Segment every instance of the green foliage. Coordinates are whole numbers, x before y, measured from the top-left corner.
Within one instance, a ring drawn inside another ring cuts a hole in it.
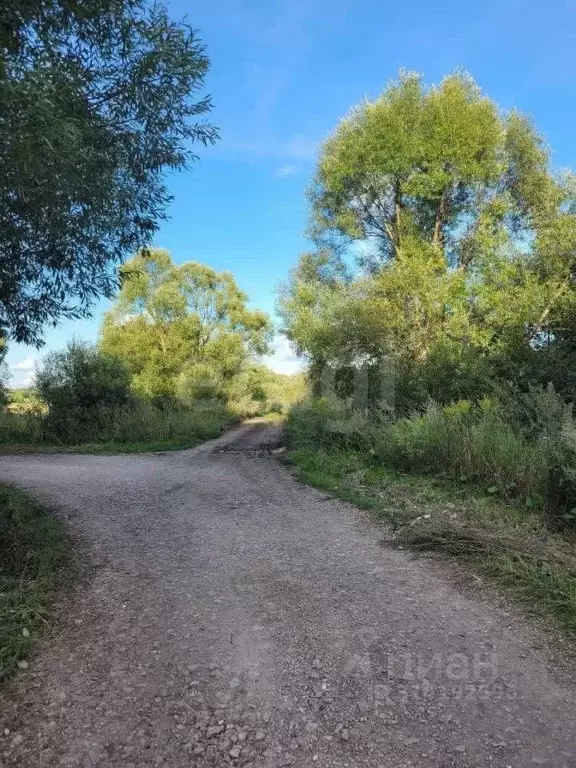
[[[54,592],[59,582],[62,568],[66,562],[69,546],[64,533],[62,523],[22,493],[4,485],[0,485],[0,681],[17,668],[18,662],[25,664],[25,658],[36,635],[45,623]]]
[[[295,405],[290,411],[286,426],[288,444],[295,448],[319,447],[358,451],[374,455],[375,442],[383,427],[387,422],[385,415],[359,411],[351,408],[349,404],[337,398],[318,398],[311,400],[305,400]]]
[[[197,403],[189,407],[168,403],[160,407],[149,402],[134,400],[127,404],[114,406],[103,404],[93,408],[88,413],[69,410],[60,410],[51,414],[36,412],[0,414],[0,443],[12,450],[28,447],[35,449],[70,449],[95,452],[162,450],[192,447],[200,442],[217,437],[223,429],[237,421],[237,415],[224,405],[215,403]]]
[[[268,408],[273,411],[280,413],[287,413],[290,407],[304,399],[308,391],[308,386],[306,378],[304,374],[282,374],[273,372],[268,369],[269,376],[265,381],[263,386],[265,398]]]
[[[429,257],[441,265],[445,260],[454,265],[469,267],[478,241],[503,235],[513,225],[526,225],[536,206],[540,206],[548,193],[547,158],[540,139],[528,121],[517,113],[503,118],[495,104],[483,95],[468,73],[458,72],[445,78],[440,85],[426,90],[419,75],[405,72],[373,102],[362,102],[344,119],[322,149],[312,193],[314,233],[321,238],[338,236],[347,240],[372,238],[383,261],[408,255],[415,241],[430,246]]]
[[[552,527],[565,527],[572,524],[576,505],[576,420],[571,410],[552,389],[531,389],[528,394],[504,393],[500,402],[486,398],[477,404],[464,400],[443,407],[431,402],[424,413],[393,419],[389,412],[359,412],[342,400],[322,398],[301,403],[291,410],[287,425],[288,442],[295,448],[355,451],[364,455],[370,464],[411,472],[427,473],[478,486],[485,492],[498,495],[525,508],[538,509]]]
[[[286,413],[292,405],[303,399],[307,390],[306,380],[303,374],[288,375],[276,373],[264,365],[255,363],[245,367],[243,371],[231,382],[229,391],[230,405],[237,412],[245,416],[263,415],[267,413]]]
[[[41,411],[46,409],[46,405],[39,396],[37,391],[34,387],[8,389],[7,398],[7,409],[13,413],[32,411]]]
[[[26,405],[35,401],[34,390],[30,387],[24,387],[10,390],[8,400],[10,405]]]
[[[567,399],[575,394],[573,355],[576,348],[576,294],[573,283],[576,247],[576,184],[571,174],[553,175],[544,142],[528,120],[517,113],[504,115],[464,72],[446,77],[439,86],[426,89],[419,76],[404,73],[375,102],[362,102],[338,127],[322,148],[311,194],[313,233],[319,245],[318,253],[305,253],[280,293],[280,308],[286,334],[311,363],[310,372],[316,391],[327,364],[334,369],[389,363],[396,373],[399,413],[424,408],[430,398],[445,404],[460,398],[478,399],[493,393],[496,382],[514,380],[525,390],[532,384],[546,385],[550,380]]]
[[[224,390],[224,380],[217,370],[212,366],[206,363],[199,362],[199,363],[186,365],[186,367],[178,377],[176,381],[175,395],[178,401],[184,403],[192,403],[199,400],[216,400],[222,397]]]
[[[101,352],[96,347],[72,340],[64,350],[53,352],[46,356],[42,366],[36,373],[36,389],[48,408],[48,412],[39,415],[42,430],[46,430],[57,442],[83,442],[87,434],[100,428],[103,415],[107,410],[125,406],[130,400],[129,376],[126,366],[119,359]]]
[[[139,396],[159,399],[180,396],[186,400],[197,398],[215,397],[225,400],[232,382],[255,355],[266,353],[271,331],[270,321],[264,313],[246,308],[247,296],[238,288],[230,273],[219,273],[194,261],[175,266],[168,251],[154,249],[143,251],[122,267],[122,288],[116,305],[104,318],[100,344],[101,350],[125,360],[132,376],[132,389]]]
[[[83,317],[99,294],[109,295],[117,288],[115,265],[149,241],[164,216],[169,196],[163,181],[163,171],[185,168],[195,157],[189,148],[193,142],[212,143],[218,135],[214,127],[200,119],[212,108],[208,97],[198,97],[209,65],[203,46],[188,25],[171,20],[164,5],[146,0],[93,0],[81,3],[70,0],[3,3],[0,30],[0,102],[3,106],[0,133],[0,333],[28,343],[40,343],[43,324],[62,318]]]
[[[5,362],[6,348],[4,341],[0,338],[0,408],[6,404],[9,400],[9,394],[7,388],[7,383],[9,376],[8,368]]]
[[[89,411],[102,405],[116,406],[125,404],[129,398],[129,377],[126,367],[119,359],[101,352],[96,347],[77,341],[71,341],[64,350],[48,353],[36,375],[36,388],[52,413],[60,413],[69,410],[76,412]]]
[[[98,446],[102,449],[163,448],[190,447],[204,440],[217,437],[224,427],[236,421],[236,415],[222,403],[210,401],[203,403],[197,402],[197,391],[195,400],[182,405],[169,401],[160,405],[134,398],[130,391],[130,377],[126,365],[118,358],[110,355],[89,344],[73,341],[62,351],[49,353],[36,376],[37,393],[43,398],[42,406],[0,414],[0,443],[13,447]]]
[[[431,404],[424,415],[409,419],[401,419],[388,428],[377,443],[375,450],[381,461],[405,470],[444,474],[481,484],[488,492],[497,493],[510,498],[519,497],[523,502],[541,492],[546,482],[549,456],[538,443],[531,443],[511,425],[495,407],[472,407],[468,400],[451,406],[439,407]]]

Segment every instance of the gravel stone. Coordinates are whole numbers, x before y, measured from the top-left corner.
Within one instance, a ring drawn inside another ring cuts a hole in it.
[[[161,454],[109,456],[58,454],[0,456],[0,480],[26,489],[67,521],[85,572],[59,600],[55,625],[35,646],[28,670],[16,675],[0,694],[0,763],[3,768],[152,768],[220,768],[227,765],[257,768],[322,766],[326,768],[516,768],[532,765],[574,768],[576,689],[566,658],[547,644],[546,636],[493,595],[466,586],[457,568],[385,545],[391,534],[370,515],[298,483],[272,453],[281,444],[278,426],[249,422],[194,450]]]

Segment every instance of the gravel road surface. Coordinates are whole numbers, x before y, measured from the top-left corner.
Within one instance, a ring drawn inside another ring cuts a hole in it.
[[[297,483],[271,452],[280,439],[277,426],[243,425],[221,438],[189,451],[133,456],[33,455],[0,458],[0,479],[28,490],[66,518],[88,566],[88,575],[60,601],[55,629],[37,645],[28,669],[17,676],[0,697],[0,764],[6,768],[196,766],[330,766],[334,768],[435,768],[489,766],[573,768],[576,764],[575,739],[576,687],[551,661],[551,653],[536,631],[496,598],[484,598],[458,586],[449,567],[382,545],[382,528],[366,514]]]

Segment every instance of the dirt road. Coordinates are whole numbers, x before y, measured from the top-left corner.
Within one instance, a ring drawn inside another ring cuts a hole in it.
[[[576,690],[552,666],[538,636],[505,606],[468,595],[450,582],[450,569],[380,544],[383,532],[369,517],[312,489],[300,486],[268,451],[279,438],[274,426],[243,426],[222,438],[190,451],[159,455],[117,456],[45,455],[0,458],[0,479],[27,489],[66,516],[91,565],[89,577],[64,600],[56,630],[40,644],[29,665],[0,700],[0,764],[7,767],[122,766],[126,768],[203,766],[332,766],[336,768],[388,768],[469,766],[576,767],[575,738]]]

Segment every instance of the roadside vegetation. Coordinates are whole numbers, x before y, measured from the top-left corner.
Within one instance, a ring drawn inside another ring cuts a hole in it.
[[[96,346],[73,340],[66,349],[48,354],[36,372],[34,387],[26,392],[7,393],[8,404],[0,416],[0,445],[9,450],[31,448],[112,451],[160,450],[190,447],[220,434],[224,428],[245,417],[282,412],[300,397],[304,387],[303,377],[278,375],[257,360],[268,350],[272,324],[264,313],[247,309],[247,298],[238,288],[232,276],[194,262],[175,265],[168,252],[157,249],[144,251],[123,266],[123,284],[114,308],[105,316],[100,340]]]
[[[213,105],[203,86],[210,63],[203,44],[187,20],[174,20],[162,2],[101,0],[80,4],[71,0],[23,3],[7,1],[0,26],[0,203],[0,449],[120,451],[153,450],[189,447],[214,436],[245,415],[279,413],[291,403],[302,382],[276,375],[258,361],[268,350],[272,327],[266,314],[251,309],[232,277],[197,263],[175,265],[167,252],[149,248],[171,202],[164,173],[189,168],[197,159],[196,148],[216,142],[219,130],[207,120]],[[61,525],[17,491],[0,488],[0,677],[22,658],[34,632],[41,625],[53,586],[64,538]],[[89,317],[96,301],[117,296],[116,304],[106,317],[100,338],[94,346],[74,340],[66,349],[46,354],[29,389],[9,390],[5,357],[8,343],[15,341],[42,347],[46,327],[61,320]]]
[[[457,72],[430,89],[414,74],[404,73],[373,102],[362,102],[341,122],[322,147],[311,191],[311,226],[317,250],[303,255],[280,295],[280,307],[287,335],[308,359],[312,399],[293,408],[287,425],[292,457],[302,478],[379,512],[393,524],[395,543],[463,558],[574,631],[576,622],[576,423],[574,414],[576,355],[576,179],[569,171],[553,169],[545,142],[529,119],[516,112],[503,113],[465,73]]]
[[[83,411],[71,411],[56,415],[54,411],[19,414],[7,413],[0,415],[0,450],[11,451],[35,450],[98,452],[131,452],[180,449],[192,447],[203,441],[218,437],[222,430],[238,421],[238,416],[223,404],[206,404],[192,408],[169,404],[160,407],[150,403],[135,401],[121,406],[110,406],[102,405]]]
[[[377,99],[358,104],[323,143],[309,194],[311,251],[302,255],[279,295],[283,331],[308,364],[307,376],[280,376],[261,363],[274,337],[270,317],[252,307],[232,275],[197,262],[174,263],[170,252],[149,246],[170,202],[163,171],[183,169],[196,159],[189,147],[216,141],[219,131],[203,118],[212,109],[209,96],[201,95],[209,62],[201,42],[187,24],[174,22],[161,4],[135,0],[123,4],[99,0],[86,7],[60,0],[40,6],[9,3],[0,31],[0,91],[5,119],[0,128],[0,382],[6,379],[5,356],[9,340],[40,345],[46,324],[88,316],[98,297],[115,297],[94,345],[77,341],[44,357],[30,389],[13,391],[0,384],[0,450],[136,451],[191,447],[247,415],[288,416],[287,431],[293,460],[304,479],[378,511],[392,523],[395,542],[463,558],[576,631],[576,182],[572,172],[553,168],[546,142],[527,116],[502,110],[461,70],[429,88],[418,74],[402,72]],[[63,543],[61,526],[16,491],[0,488],[1,624],[8,637],[0,670],[14,667],[42,620],[55,580]]]
[[[68,562],[69,547],[62,523],[24,494],[0,483],[0,682],[17,668],[27,668],[26,656],[36,636],[48,619],[54,594],[62,580],[64,569]]]
[[[442,554],[468,563],[479,575],[494,580],[523,601],[531,611],[549,616],[576,637],[576,533],[571,516],[560,520],[545,507],[547,474],[558,458],[517,435],[511,439],[514,430],[497,416],[477,416],[483,438],[478,439],[473,416],[465,427],[458,409],[431,407],[427,415],[395,421],[372,413],[354,412],[341,401],[318,400],[295,406],[287,420],[288,456],[300,479],[374,512],[389,523],[392,532],[388,544]],[[494,433],[489,432],[493,422],[497,427]]]
[[[205,398],[165,394],[161,397],[147,397],[134,392],[129,369],[121,359],[102,352],[94,345],[74,341],[64,350],[49,354],[36,374],[35,387],[17,393],[14,403],[8,390],[8,404],[0,414],[0,451],[37,451],[132,452],[182,449],[219,436],[223,430],[244,418],[256,416],[280,417],[300,397],[305,387],[304,377],[278,375],[262,364],[249,363],[239,376],[231,381],[231,391],[217,396],[211,390]],[[206,386],[211,387],[214,379],[208,379]]]

